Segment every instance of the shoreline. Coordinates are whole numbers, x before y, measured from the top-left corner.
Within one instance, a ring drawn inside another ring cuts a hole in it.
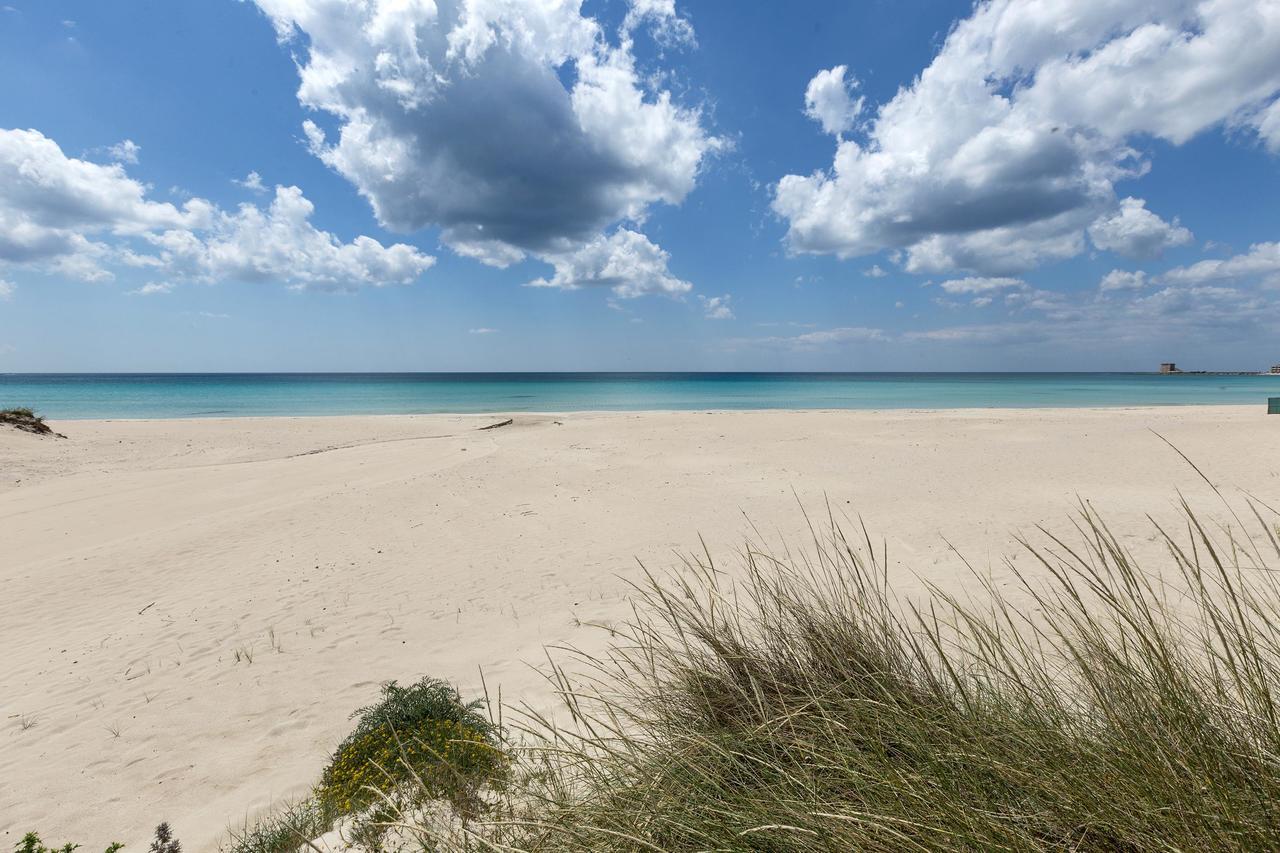
[[[49,422],[86,423],[146,423],[220,421],[337,419],[360,418],[435,418],[524,417],[547,418],[590,416],[664,415],[807,414],[837,415],[863,413],[888,416],[898,413],[931,414],[977,414],[986,413],[1115,411],[1197,409],[1217,408],[1244,411],[1267,408],[1267,397],[1262,397],[1260,403],[1184,402],[1124,404],[1097,404],[1074,406],[1056,405],[921,407],[913,406],[868,408],[836,407],[816,408],[790,407],[734,408],[521,410],[517,409],[468,411],[354,413],[185,415],[169,417],[47,417]]]
[[[1268,398],[1280,395],[1280,374],[1204,373],[811,373],[740,373],[678,374],[652,373],[498,374],[152,374],[0,377],[0,405],[28,406],[52,420],[128,420],[267,417],[317,417],[423,415],[476,415],[494,412],[563,415],[576,412],[784,412],[1067,409],[1241,405],[1266,406]]]
[[[929,584],[963,592],[970,576],[952,546],[982,571],[1007,582],[1019,532],[1043,527],[1069,538],[1076,499],[1090,499],[1136,555],[1159,556],[1146,516],[1173,520],[1179,491],[1214,519],[1223,511],[1209,485],[1152,432],[1169,439],[1225,491],[1238,487],[1280,506],[1280,459],[1250,451],[1273,443],[1277,426],[1252,405],[1134,407],[512,413],[87,420],[63,425],[68,441],[0,430],[0,540],[7,544],[0,585],[18,606],[0,622],[0,641],[11,663],[0,676],[0,842],[12,844],[28,829],[94,846],[118,839],[143,850],[152,826],[167,819],[192,853],[214,848],[226,827],[308,787],[357,708],[372,702],[384,680],[437,676],[477,694],[479,674],[508,701],[556,714],[558,707],[538,670],[549,645],[604,649],[610,628],[629,616],[627,583],[640,577],[637,561],[661,574],[704,540],[727,572],[755,524],[771,545],[808,541],[803,509],[865,521],[874,540],[885,542],[894,591],[911,597]],[[516,423],[494,431],[476,429],[510,415]]]

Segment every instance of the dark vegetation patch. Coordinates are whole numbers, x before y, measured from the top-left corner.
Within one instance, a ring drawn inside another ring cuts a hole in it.
[[[65,438],[66,436],[53,431],[45,422],[43,418],[35,413],[32,409],[23,407],[17,407],[0,410],[0,425],[6,425],[22,431],[40,435],[50,435],[60,438]]]

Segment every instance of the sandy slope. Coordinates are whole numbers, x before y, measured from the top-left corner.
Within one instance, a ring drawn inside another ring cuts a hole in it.
[[[477,433],[496,418],[431,416],[60,423],[66,442],[0,432],[0,847],[10,847],[27,828],[96,848],[115,838],[143,850],[151,825],[168,819],[192,853],[215,846],[224,828],[279,798],[303,793],[346,728],[347,713],[374,697],[379,681],[434,674],[477,688],[479,667],[506,698],[549,708],[548,690],[534,669],[548,643],[600,648],[608,634],[590,627],[626,617],[624,575],[636,577],[636,559],[664,568],[701,536],[726,557],[755,521],[766,534],[802,539],[803,525],[792,491],[816,510],[827,496],[838,509],[861,513],[887,544],[903,589],[919,589],[918,575],[953,586],[965,579],[942,536],[1000,576],[999,555],[1013,549],[1012,532],[1043,522],[1064,531],[1075,495],[1091,497],[1140,552],[1154,547],[1143,513],[1171,516],[1176,487],[1212,511],[1209,489],[1150,430],[1163,432],[1221,484],[1244,488],[1280,507],[1280,422],[1254,407],[1164,409],[913,412],[590,414],[517,417],[513,427]]]

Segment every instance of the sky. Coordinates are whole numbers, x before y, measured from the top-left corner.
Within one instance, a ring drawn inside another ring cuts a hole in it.
[[[1280,360],[1280,0],[1041,0],[747,3],[688,0],[0,0],[0,371],[1011,370],[1149,370],[1170,359],[1186,369],[1260,369]]]

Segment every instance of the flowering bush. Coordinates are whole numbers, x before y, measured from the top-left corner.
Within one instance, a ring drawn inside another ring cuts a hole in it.
[[[424,679],[411,686],[402,688],[392,681],[383,686],[381,702],[354,712],[357,726],[337,748],[315,791],[322,808],[334,818],[353,816],[367,843],[382,835],[380,825],[395,815],[418,809],[435,800],[446,800],[464,820],[484,810],[483,790],[504,781],[511,761],[501,748],[499,728],[480,711],[484,704],[480,699],[466,704],[451,685],[436,679]]]

